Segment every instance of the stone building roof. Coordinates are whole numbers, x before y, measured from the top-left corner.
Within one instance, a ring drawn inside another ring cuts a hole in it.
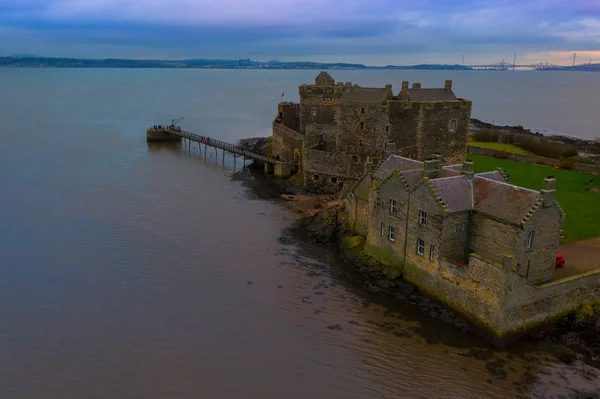
[[[375,103],[379,103],[385,101],[387,98],[387,93],[385,88],[365,88],[359,87],[355,88],[353,87],[348,90],[343,92],[341,98],[341,102],[352,102]]]
[[[478,211],[512,223],[517,224],[521,222],[540,197],[540,192],[489,179],[477,177],[473,183],[473,207]]]
[[[478,173],[476,176],[504,183],[508,183],[507,182],[504,178],[501,172],[497,171],[492,171],[490,172]]]
[[[452,91],[444,88],[419,88],[417,89],[408,89],[408,95],[412,101],[420,102],[431,101],[448,101],[457,100],[457,98]]]
[[[408,170],[423,169],[424,163],[422,162],[402,157],[395,155],[390,155],[374,173],[373,176],[374,179],[383,179],[396,169],[401,171]]]
[[[472,192],[472,185],[465,175],[453,177],[434,179],[431,182],[436,190],[439,194],[447,209],[451,213],[465,211],[473,209]]]

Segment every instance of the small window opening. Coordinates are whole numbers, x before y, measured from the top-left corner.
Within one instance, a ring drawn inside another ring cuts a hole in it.
[[[457,123],[457,121],[455,120],[451,120],[449,123],[449,131],[452,132],[456,131]]]
[[[425,211],[421,210],[419,210],[419,224],[421,225],[425,225],[427,221],[427,214]]]
[[[385,233],[385,226],[383,222],[380,225],[380,235],[383,237]]]
[[[313,179],[314,181],[318,181],[320,177],[318,176],[320,175],[317,174],[313,175]]]
[[[363,107],[361,107],[361,114],[365,114],[365,108]]]
[[[352,158],[352,162],[358,162],[358,157],[355,155],[353,155]]]
[[[430,247],[429,260],[434,260],[434,257],[435,245],[431,244]]]
[[[330,183],[337,183],[337,177],[331,177],[330,181],[332,182]]]
[[[364,122],[360,122],[360,129],[364,129]]]
[[[393,226],[389,226],[388,235],[388,239],[393,242],[395,241],[396,231],[395,227]]]
[[[424,242],[422,239],[418,239],[417,242],[417,246],[416,250],[417,254],[423,256],[424,254],[425,243]]]
[[[529,231],[527,243],[527,248],[530,249],[533,247],[534,235],[534,230],[530,230],[532,231]]]

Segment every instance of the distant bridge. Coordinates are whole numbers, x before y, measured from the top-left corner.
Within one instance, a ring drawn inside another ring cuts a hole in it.
[[[484,65],[464,65],[467,67],[478,70],[513,70],[516,68],[524,68],[538,70],[560,68],[564,67],[559,65],[548,63],[526,64],[515,64],[502,61],[497,63]]]

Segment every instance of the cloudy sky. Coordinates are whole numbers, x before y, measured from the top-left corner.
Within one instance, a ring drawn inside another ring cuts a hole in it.
[[[512,60],[513,54],[517,52],[518,62],[547,62],[571,64],[574,51],[578,53],[578,62],[589,61],[600,62],[600,0],[4,0],[0,0],[0,56],[15,54],[32,54],[64,57],[170,59],[193,58],[236,58],[357,62],[373,65],[427,63],[460,63],[464,53],[466,64]]]

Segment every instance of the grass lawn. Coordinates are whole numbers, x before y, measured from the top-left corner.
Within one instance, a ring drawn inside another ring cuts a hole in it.
[[[475,147],[488,148],[507,152],[520,154],[527,155],[535,155],[532,153],[524,149],[513,144],[503,144],[495,142],[469,142],[468,144]]]
[[[563,234],[567,236],[560,243],[572,243],[582,239],[600,236],[600,192],[585,191],[585,182],[594,177],[593,187],[600,187],[600,176],[578,172],[558,169],[473,154],[469,154],[469,158],[474,162],[476,172],[482,172],[494,170],[497,166],[509,173],[511,183],[531,189],[538,190],[542,188],[544,178],[549,175],[553,175],[556,180],[556,197],[566,215],[563,224]]]

